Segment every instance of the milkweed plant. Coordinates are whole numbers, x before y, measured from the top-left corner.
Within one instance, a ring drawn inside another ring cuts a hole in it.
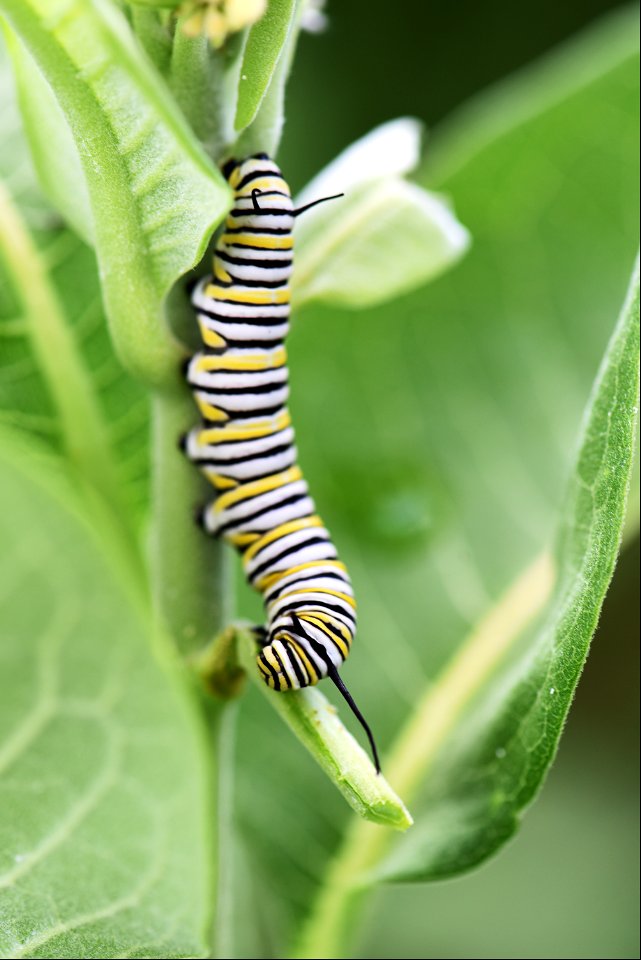
[[[435,132],[422,155],[420,123],[406,116],[383,124],[347,148],[298,194],[297,203],[340,192],[343,200],[313,209],[296,227],[291,362],[294,416],[303,464],[352,575],[362,615],[347,672],[384,745],[380,775],[322,686],[280,695],[259,679],[250,623],[261,617],[240,583],[231,550],[203,536],[192,518],[208,487],[178,450],[177,439],[197,418],[180,366],[199,345],[188,289],[210,267],[213,238],[232,201],[220,162],[262,151],[277,157],[298,35],[323,26],[327,12],[304,0],[0,0],[4,31],[0,221],[2,576],[3,668],[0,677],[0,948],[6,957],[348,956],[369,896],[379,883],[425,883],[463,874],[493,855],[514,833],[552,763],[622,539],[636,530],[637,513],[624,520],[633,456],[638,383],[638,275],[634,267],[633,81],[636,51],[629,10],[612,17],[541,65],[472,104]]]

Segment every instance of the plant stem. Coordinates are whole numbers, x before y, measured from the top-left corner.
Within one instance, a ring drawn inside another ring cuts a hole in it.
[[[411,804],[419,786],[455,724],[474,696],[508,654],[526,627],[542,610],[549,598],[554,584],[554,572],[550,555],[544,552],[527,568],[483,619],[455,655],[436,682],[430,685],[392,749],[384,765],[390,781],[406,803]],[[348,941],[360,913],[361,900],[368,884],[368,876],[381,859],[394,835],[356,820],[347,832],[343,845],[330,865],[319,896],[303,929],[294,958],[336,958],[344,956]]]
[[[173,390],[155,393],[152,402],[152,503],[153,517],[150,564],[153,602],[161,633],[172,638],[174,649],[185,659],[202,650],[228,621],[231,603],[228,553],[220,542],[206,536],[193,520],[194,508],[212,497],[212,488],[179,449],[178,439],[197,419],[192,397],[184,384],[177,382]],[[214,697],[199,686],[193,697],[200,732],[204,782],[203,812],[207,842],[205,851],[207,882],[203,905],[205,938],[210,956],[223,956],[230,939],[229,872],[232,768],[234,705]],[[200,681],[193,675],[192,683],[195,687]]]
[[[212,488],[178,448],[179,437],[195,424],[196,414],[192,397],[183,384],[177,385],[174,390],[155,393],[152,403],[152,447],[153,467],[152,492],[153,526],[151,550],[152,593],[156,613],[181,654],[187,656],[199,651],[218,633],[229,619],[229,597],[228,556],[221,543],[205,535],[194,520],[194,510],[212,497]]]

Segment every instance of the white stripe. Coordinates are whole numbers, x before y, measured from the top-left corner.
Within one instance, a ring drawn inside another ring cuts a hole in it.
[[[271,325],[236,324],[231,322],[217,320],[201,313],[197,313],[198,322],[207,329],[215,332],[227,339],[232,340],[283,340],[289,332],[289,320],[282,321],[281,317],[273,318],[282,322]]]
[[[295,503],[281,508],[277,508],[269,511],[259,518],[240,522],[231,533],[236,532],[268,532],[278,525],[307,515],[314,512],[314,503],[308,496]]]
[[[286,443],[293,443],[294,433],[292,428],[276,431],[264,437],[256,438],[252,440],[212,444],[201,444],[199,438],[202,428],[198,426],[188,434],[187,442],[189,455],[196,459],[212,459],[223,462],[227,459],[235,459],[241,457],[256,455],[275,446],[281,446]]]
[[[284,607],[293,602],[298,603],[305,603],[310,612],[314,610],[333,616],[345,623],[350,624],[349,616],[354,617],[354,611],[348,603],[340,598],[327,594],[321,594],[311,591],[297,595],[287,594],[273,601],[268,608],[269,619],[276,617]],[[328,610],[322,603],[334,604],[339,607],[339,611]],[[296,611],[299,616],[302,611]],[[346,612],[341,616],[340,611]]]
[[[257,414],[262,410],[284,405],[289,395],[289,386],[284,386],[274,391],[254,395],[250,394],[231,395],[217,392],[213,390],[204,391],[200,390],[195,391],[196,396],[208,403],[234,413],[250,410],[255,410]]]
[[[248,280],[255,281],[287,281],[290,277],[292,273],[292,265],[281,267],[276,267],[268,265],[262,266],[257,266],[253,265],[247,266],[234,263],[229,263],[221,258],[219,261],[219,268],[225,270],[239,280],[244,281]]]
[[[328,541],[302,547],[283,558],[279,560],[273,560],[261,574],[261,578],[270,574],[285,570],[298,565],[316,560],[337,559],[337,554],[336,549],[330,540]],[[245,568],[248,578],[254,572]],[[254,570],[263,564],[253,563]],[[282,540],[277,542],[282,544]]]
[[[267,562],[285,550],[296,546],[311,538],[321,534],[327,535],[327,531],[320,527],[309,527],[283,535],[264,547],[248,561],[243,565],[247,576],[251,576],[255,569]],[[296,565],[287,558],[287,567]]]
[[[223,462],[216,464],[210,468],[204,468],[204,474],[222,474],[235,480],[247,481],[265,474],[284,470],[295,464],[296,458],[294,450],[290,449],[279,454],[263,458],[256,458],[249,461],[232,466],[227,465]]]

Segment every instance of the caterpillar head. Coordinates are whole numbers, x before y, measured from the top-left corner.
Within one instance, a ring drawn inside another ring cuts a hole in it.
[[[342,194],[321,198],[296,209],[294,208],[289,187],[276,163],[265,153],[259,153],[242,160],[231,159],[224,164],[222,171],[235,194],[235,202],[236,208],[262,218],[287,215],[293,218],[320,203],[343,196]]]
[[[252,156],[241,161],[231,160],[223,167],[223,172],[234,193],[234,207],[237,217],[241,215],[244,219],[259,220],[262,227],[269,227],[273,220],[275,226],[289,228],[293,226],[293,205],[290,190],[278,167],[265,153]]]

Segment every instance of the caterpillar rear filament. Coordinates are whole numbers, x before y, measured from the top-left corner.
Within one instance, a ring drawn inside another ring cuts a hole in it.
[[[274,690],[300,689],[329,676],[336,685],[367,732],[377,770],[381,770],[373,735],[337,672],[349,653],[356,627],[356,608],[349,576],[317,511],[299,466],[287,400],[289,395],[287,357],[284,341],[289,329],[289,284],[293,259],[292,229],[295,217],[322,199],[295,210],[288,187],[278,167],[263,153],[239,162],[231,161],[223,170],[234,192],[234,204],[228,216],[213,260],[213,274],[199,282],[191,295],[204,348],[188,362],[187,377],[203,422],[184,437],[184,451],[216,489],[216,498],[202,511],[201,522],[206,533],[226,538],[240,553],[247,581],[263,595],[267,624],[256,632],[261,644],[256,664],[265,682]]]

